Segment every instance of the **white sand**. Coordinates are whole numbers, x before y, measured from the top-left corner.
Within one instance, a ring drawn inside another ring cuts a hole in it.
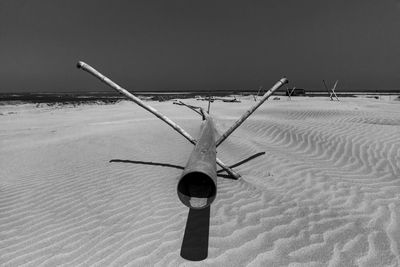
[[[51,266],[64,264],[68,266],[152,266],[203,265],[224,266],[400,266],[400,102],[361,98],[342,98],[342,102],[332,102],[325,98],[294,98],[291,102],[280,96],[280,101],[268,101],[218,149],[218,157],[230,165],[256,152],[267,151],[265,155],[237,168],[244,178],[239,181],[219,179],[217,197],[211,208],[209,257],[201,262],[187,262],[179,256],[188,209],[180,203],[176,193],[176,183],[181,171],[177,169],[122,163],[108,163],[112,159],[136,160],[162,162],[184,166],[193,146],[167,126],[131,102],[122,102],[114,105],[53,108],[37,108],[33,105],[0,106],[0,196],[0,266]],[[174,105],[170,102],[151,102],[153,106],[196,136],[200,122],[198,115],[183,107]],[[211,107],[220,134],[254,102],[242,98],[242,103],[215,102]],[[206,101],[184,100],[189,103],[206,105]]]

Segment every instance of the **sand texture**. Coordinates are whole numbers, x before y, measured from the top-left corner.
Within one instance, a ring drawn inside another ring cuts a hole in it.
[[[188,262],[179,256],[188,210],[177,198],[176,185],[182,170],[170,168],[109,161],[113,159],[150,161],[185,166],[193,146],[170,128],[133,103],[125,101],[112,105],[85,105],[77,107],[64,106],[60,108],[29,105],[0,105],[0,266],[236,266],[400,266],[400,102],[361,98],[343,98],[341,102],[333,102],[326,98],[294,98],[291,102],[282,96],[279,101],[269,100],[219,147],[217,156],[230,165],[255,153],[265,151],[264,155],[235,169],[244,177],[238,181],[219,178],[217,198],[211,206],[209,248],[208,258],[201,262]],[[185,107],[174,105],[170,102],[148,102],[197,138],[200,122],[199,116]],[[219,134],[225,131],[254,101],[242,97],[242,103],[215,102],[211,109]],[[206,102],[193,100],[183,100],[190,104],[206,106]]]

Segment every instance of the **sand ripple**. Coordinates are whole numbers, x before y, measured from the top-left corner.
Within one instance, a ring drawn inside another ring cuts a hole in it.
[[[209,256],[205,261],[189,265],[234,266],[400,266],[400,108],[394,104],[356,100],[344,100],[338,103],[314,98],[309,100],[271,101],[258,111],[218,149],[218,157],[231,164],[256,152],[265,151],[265,155],[237,168],[244,178],[239,181],[219,179],[217,197],[211,209]],[[155,161],[184,166],[192,146],[168,128],[129,103],[124,102],[108,107],[87,107],[84,120],[76,109],[45,111],[30,117],[29,113],[16,114],[12,120],[1,118],[7,129],[0,132],[3,138],[0,156],[0,266],[53,266],[57,265],[78,266],[176,266],[189,264],[179,254],[188,210],[179,201],[176,195],[176,183],[181,171],[175,169],[122,163],[108,163],[112,159]],[[253,102],[243,100],[241,104],[215,103],[212,110],[217,115],[217,125],[221,133]],[[170,103],[156,103],[156,107],[175,119],[193,135],[197,133],[199,118]]]

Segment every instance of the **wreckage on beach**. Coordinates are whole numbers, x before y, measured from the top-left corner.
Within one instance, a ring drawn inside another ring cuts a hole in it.
[[[194,149],[191,153],[177,185],[177,193],[180,200],[185,206],[189,207],[189,213],[181,249],[181,256],[186,259],[199,261],[207,258],[208,252],[208,243],[210,206],[217,196],[217,177],[221,177],[236,180],[241,177],[233,168],[238,166],[264,153],[258,153],[231,166],[229,166],[216,156],[217,148],[221,144],[258,108],[277,90],[283,85],[288,82],[286,78],[280,79],[271,89],[266,92],[258,102],[249,109],[224,133],[217,140],[215,134],[215,125],[212,116],[206,111],[199,107],[187,105],[182,102],[177,102],[177,104],[184,105],[197,112],[201,117],[202,121],[198,140],[194,139],[191,135],[180,126],[164,115],[140,99],[105,76],[89,65],[80,61],[77,65],[78,68],[83,69],[148,111],[167,124],[194,145]],[[222,168],[217,171],[217,165]],[[226,172],[225,176],[222,172]]]

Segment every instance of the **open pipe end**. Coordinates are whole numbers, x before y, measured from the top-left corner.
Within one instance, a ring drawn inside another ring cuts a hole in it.
[[[283,78],[282,77],[280,81],[282,84],[286,84],[290,82],[289,81],[286,77],[285,75]]]
[[[77,66],[78,69],[83,68],[83,66],[86,64],[84,62],[80,61],[78,61]]]
[[[190,172],[183,176],[180,180],[177,187],[178,195],[179,198],[183,204],[192,209],[203,209],[211,205],[214,200],[216,196],[216,185],[213,179],[204,173],[200,172]]]

